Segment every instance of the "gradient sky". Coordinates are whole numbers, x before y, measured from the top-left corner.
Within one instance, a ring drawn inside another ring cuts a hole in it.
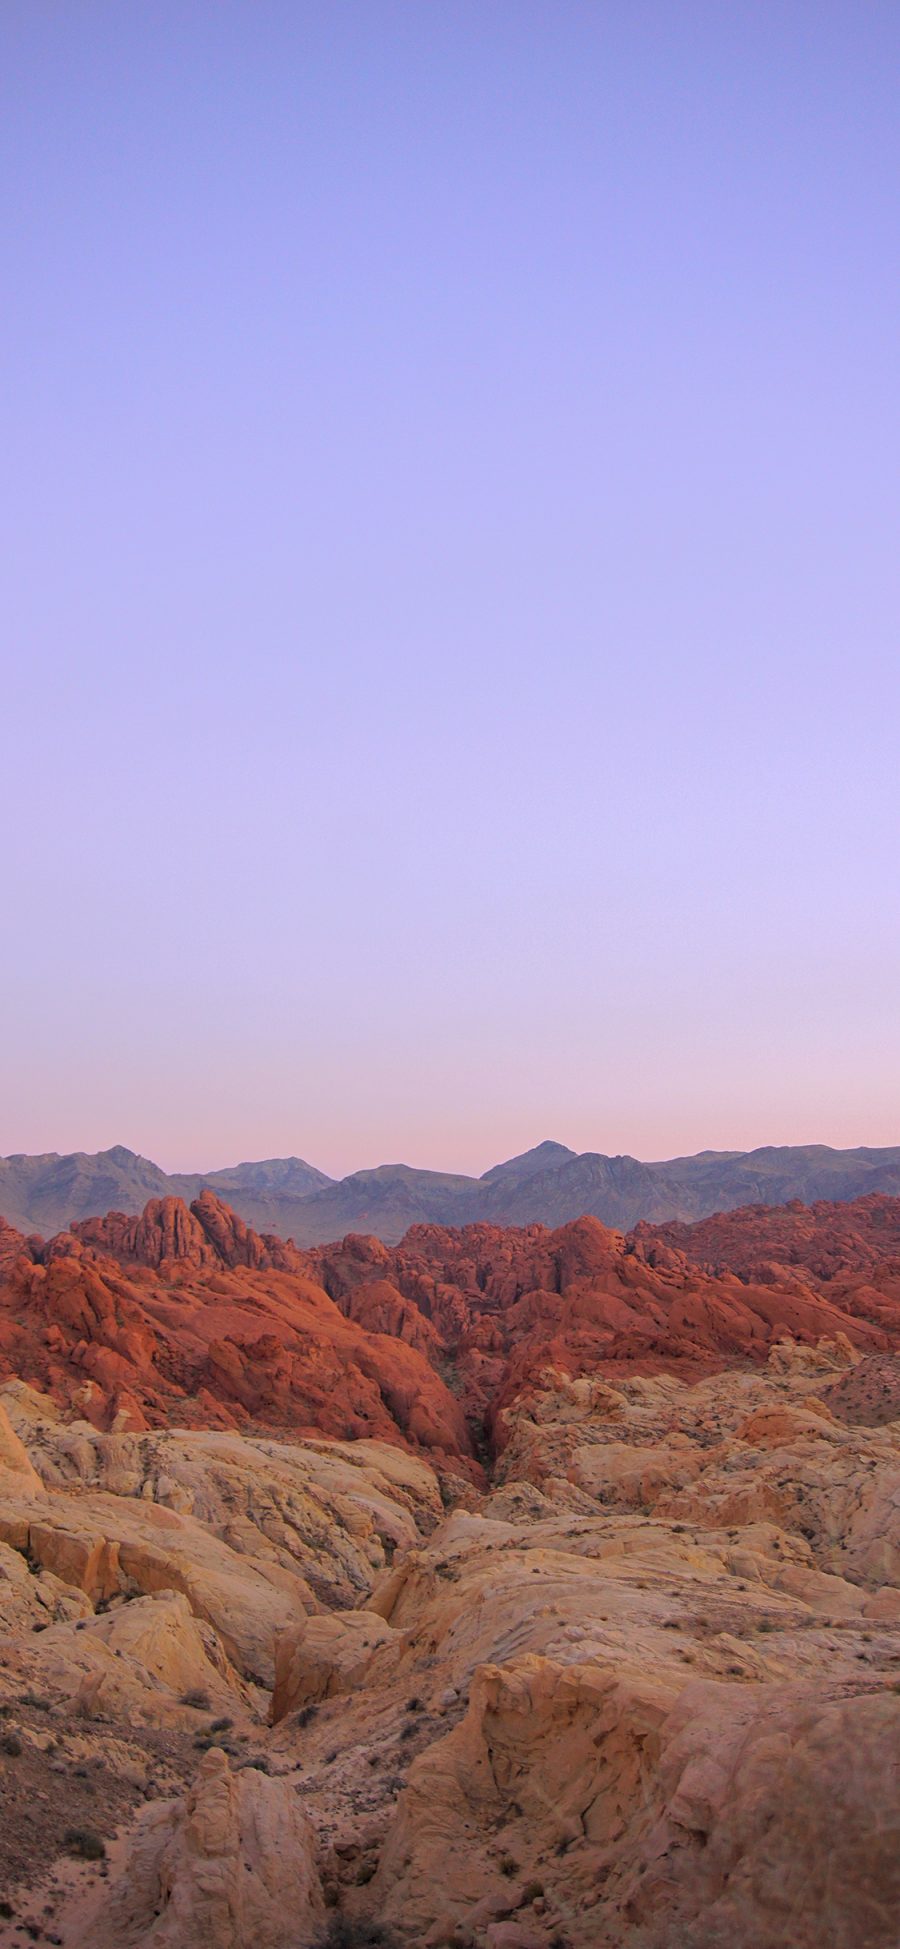
[[[476,1170],[543,1138],[646,1157],[767,1142],[900,1143],[898,232],[900,10],[894,4],[604,0],[176,0],[6,0],[0,13],[3,654],[0,1152],[130,1145],[174,1169],[298,1151],[334,1173],[389,1159]]]

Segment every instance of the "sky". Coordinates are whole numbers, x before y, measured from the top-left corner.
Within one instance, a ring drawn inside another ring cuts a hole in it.
[[[173,1170],[299,1153],[334,1175],[386,1160],[478,1171],[543,1139],[648,1158],[769,1143],[900,1144],[898,203],[900,11],[881,0],[710,0],[107,0],[6,0],[0,14],[0,441],[2,448],[0,1152],[133,1147]]]

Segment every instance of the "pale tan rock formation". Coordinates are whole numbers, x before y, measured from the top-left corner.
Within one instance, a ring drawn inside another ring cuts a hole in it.
[[[276,1644],[275,1678],[271,1714],[274,1725],[289,1712],[356,1689],[365,1683],[372,1671],[375,1654],[396,1642],[396,1634],[377,1612],[364,1610],[328,1616],[308,1617],[281,1635]],[[379,1671],[387,1669],[384,1656],[379,1661]]]
[[[226,1431],[102,1434],[86,1423],[59,1424],[13,1390],[7,1397],[19,1427],[17,1469],[7,1477],[11,1491],[0,1504],[0,1539],[94,1603],[166,1591],[181,1593],[195,1618],[213,1627],[238,1671],[253,1683],[273,1684],[275,1639],[303,1616],[327,1604],[353,1605],[396,1549],[419,1539],[422,1526],[433,1526],[443,1505],[432,1469],[404,1452],[376,1444],[282,1444],[267,1438],[254,1442]]]
[[[221,1712],[254,1711],[254,1696],[235,1671],[212,1627],[195,1618],[184,1595],[162,1590],[77,1623],[54,1624],[40,1635],[31,1655],[32,1682],[56,1697],[71,1697],[83,1716],[144,1720],[152,1726],[192,1723],[192,1711],[181,1702],[187,1697],[202,1696],[211,1709]]]
[[[0,1399],[0,1493],[42,1495],[43,1485],[29,1458],[27,1449],[13,1428],[5,1405]]]
[[[80,1591],[49,1573],[35,1574],[19,1549],[0,1542],[0,1632],[17,1632],[45,1627],[51,1621],[82,1618],[90,1615],[92,1610],[89,1599]]]
[[[731,1949],[894,1949],[900,1797],[895,1762],[900,1725],[900,1588],[883,1580],[900,1428],[843,1428],[820,1401],[845,1355],[829,1346],[794,1359],[785,1347],[762,1373],[739,1369],[689,1386],[669,1378],[634,1378],[617,1389],[552,1377],[512,1415],[501,1483],[476,1511],[457,1510],[427,1541],[404,1553],[377,1579],[367,1605],[393,1627],[389,1661],[376,1652],[351,1699],[328,1698],[301,1730],[290,1713],[274,1730],[274,1750],[294,1758],[333,1848],[326,1867],[350,1913],[375,1914],[408,1946],[476,1943],[478,1949],[566,1943],[570,1949]],[[746,1502],[746,1519],[723,1520],[718,1502],[731,1478],[761,1482]],[[858,1541],[879,1520],[881,1553]]]
[[[99,1433],[13,1386],[3,1393],[37,1487],[21,1467],[0,1508],[4,1526],[11,1625],[0,1641],[0,1690],[30,1762],[64,1766],[87,1746],[125,1780],[142,1738],[150,1792],[162,1751],[179,1755],[181,1791],[150,1802],[123,1835],[128,1870],[99,1905],[98,1949],[195,1949],[202,1942],[312,1949],[325,1925],[312,1840],[328,1907],[352,1925],[381,1924],[399,1949],[854,1949],[897,1949],[900,1718],[900,1423],[843,1418],[841,1383],[859,1364],[848,1341],[778,1343],[767,1360],[686,1379],[667,1374],[584,1375],[545,1364],[506,1406],[495,1486],[447,1511],[431,1468],[393,1445],[284,1441],[223,1431]],[[14,1716],[27,1686],[50,1708]],[[66,1591],[88,1614],[53,1621]],[[291,1934],[279,1937],[278,1903],[291,1907]]]
[[[784,1949],[891,1943],[900,1899],[895,1758],[900,1730],[900,1701],[893,1693],[822,1701],[813,1686],[786,1692],[776,1685],[674,1684],[664,1675],[597,1661],[574,1667],[526,1656],[506,1666],[481,1668],[462,1724],[415,1762],[374,1883],[385,1914],[421,1942],[446,1942],[455,1924],[513,1916],[534,1941],[545,1942],[548,1909],[564,1938],[577,1946],[630,1941],[662,1949],[676,1941],[686,1949]]]
[[[290,1787],[251,1768],[232,1774],[225,1754],[211,1750],[200,1762],[195,1783],[183,1800],[161,1802],[147,1809],[137,1824],[123,1873],[113,1888],[106,1917],[82,1949],[294,1949],[297,1942],[311,1941],[323,1914],[314,1831]]]

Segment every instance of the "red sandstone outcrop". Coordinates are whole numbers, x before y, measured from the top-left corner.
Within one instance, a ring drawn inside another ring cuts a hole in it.
[[[160,1267],[170,1262],[198,1268],[208,1265],[282,1270],[301,1269],[302,1262],[294,1247],[277,1237],[261,1237],[212,1191],[205,1188],[188,1209],[182,1200],[172,1196],[151,1200],[138,1218],[115,1212],[72,1225],[72,1236],[97,1250],[115,1257],[121,1263]]]
[[[746,1277],[764,1277],[769,1267],[800,1268],[820,1283],[892,1263],[895,1277],[900,1278],[900,1199],[873,1193],[849,1202],[820,1201],[806,1207],[798,1201],[782,1206],[755,1205],[717,1213],[695,1223],[671,1222],[659,1227],[642,1220],[633,1236],[651,1251],[662,1242],[707,1266],[725,1267]]]
[[[309,1253],[253,1232],[208,1190],[189,1209],[176,1198],[153,1200],[137,1220],[117,1214],[85,1222],[46,1244],[0,1231],[0,1372],[19,1372],[101,1425],[139,1428],[174,1421],[197,1426],[266,1425],[343,1437],[397,1440],[478,1473],[474,1460],[486,1434],[503,1443],[503,1411],[548,1367],[570,1374],[671,1371],[693,1376],[737,1357],[760,1361],[783,1336],[810,1343],[840,1334],[875,1357],[900,1343],[900,1264],[893,1255],[900,1201],[866,1199],[857,1206],[726,1215],[705,1225],[741,1242],[731,1250],[736,1265],[712,1271],[673,1243],[676,1229],[627,1239],[587,1217],[557,1230],[415,1227],[397,1248],[357,1236]],[[797,1263],[747,1270],[759,1248],[760,1228],[796,1237]]]
[[[313,1949],[331,1907],[348,1927],[387,1926],[400,1949],[671,1949],[893,1949],[896,1940],[900,1630],[900,1208],[895,1201],[743,1213],[626,1239],[588,1218],[557,1230],[417,1227],[395,1249],[359,1236],[310,1253],[256,1234],[207,1192],[190,1207],[164,1197],[135,1219],[113,1214],[46,1242],[0,1230],[0,1457],[0,1858],[17,1872],[15,1920],[0,1919],[0,1948],[49,1923],[63,1943],[153,1949]],[[65,1850],[64,1802],[126,1830],[91,1888],[23,1907],[21,1883]],[[494,1481],[482,1488],[489,1434]]]
[[[537,1225],[511,1231],[480,1224],[451,1231],[431,1226],[414,1227],[398,1247],[356,1237],[306,1254],[307,1263],[345,1312],[360,1319],[396,1294],[394,1329],[412,1337],[400,1300],[430,1323],[457,1372],[472,1423],[482,1418],[496,1431],[504,1408],[548,1365],[569,1373],[667,1370],[692,1375],[736,1357],[761,1361],[781,1336],[809,1342],[842,1332],[854,1345],[878,1351],[900,1344],[900,1280],[875,1289],[870,1268],[863,1283],[831,1287],[798,1269],[779,1281],[750,1283],[727,1267],[715,1275],[655,1233],[628,1239],[585,1217],[552,1233]]]
[[[0,1279],[0,1373],[18,1373],[103,1426],[145,1427],[175,1421],[202,1426],[240,1426],[256,1422],[337,1436],[396,1440],[452,1458],[470,1458],[471,1447],[462,1408],[418,1346],[348,1320],[287,1246],[274,1252],[213,1197],[205,1192],[190,1212],[176,1200],[154,1201],[140,1218],[93,1221],[44,1245],[6,1235]],[[429,1346],[427,1323],[417,1338]]]

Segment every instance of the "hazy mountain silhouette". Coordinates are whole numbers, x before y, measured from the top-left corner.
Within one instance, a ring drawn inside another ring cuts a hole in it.
[[[711,1152],[647,1164],[631,1157],[576,1152],[550,1141],[491,1168],[480,1179],[395,1164],[359,1171],[337,1182],[297,1157],[248,1162],[207,1173],[170,1174],[121,1145],[97,1154],[16,1155],[0,1160],[0,1214],[18,1229],[48,1236],[76,1220],[117,1210],[136,1215],[150,1198],[172,1194],[190,1201],[206,1186],[216,1191],[252,1226],[309,1245],[338,1239],[350,1232],[372,1233],[393,1244],[414,1224],[458,1225],[481,1221],[502,1225],[541,1222],[555,1227],[586,1213],[624,1231],[640,1221],[689,1220],[748,1204],[780,1205],[793,1200],[848,1200],[873,1192],[900,1195],[900,1148],[834,1150],[825,1146],[765,1147],[749,1152]]]

